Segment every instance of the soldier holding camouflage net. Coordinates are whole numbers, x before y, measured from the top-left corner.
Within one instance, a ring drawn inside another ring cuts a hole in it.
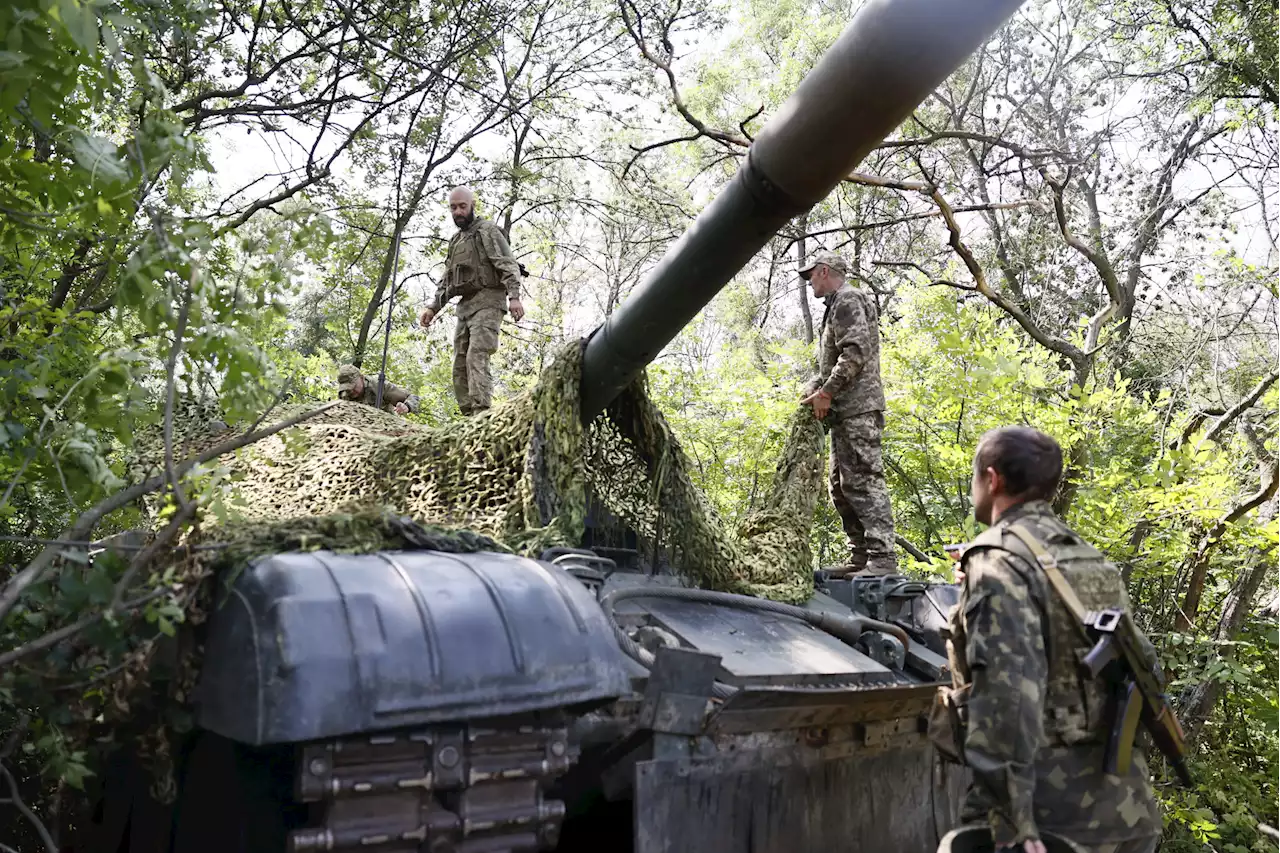
[[[873,296],[847,282],[849,269],[842,256],[823,251],[797,273],[809,282],[815,296],[823,299],[826,305],[821,330],[819,357],[820,379],[801,403],[812,406],[815,417],[826,420],[831,436],[830,494],[850,544],[849,571],[887,574],[896,571],[895,538],[892,511],[884,475],[881,448],[885,404],[880,375],[878,312]]]
[[[496,350],[503,316],[509,310],[516,323],[524,317],[524,310],[520,297],[521,270],[501,229],[494,223],[475,214],[475,195],[468,187],[457,187],[449,195],[451,217],[460,230],[450,239],[444,277],[433,300],[420,316],[421,325],[426,328],[453,297],[461,297],[457,310],[457,323],[454,340],[453,384],[460,411],[467,416],[489,409],[493,390],[489,360]]]
[[[965,577],[960,600],[950,616],[948,649],[954,686],[948,691],[959,722],[936,730],[962,733],[958,743],[935,739],[945,754],[959,752],[974,778],[960,820],[990,824],[997,849],[1043,853],[1042,831],[1064,836],[1091,853],[1150,853],[1156,849],[1162,826],[1145,759],[1136,744],[1129,769],[1110,776],[1103,770],[1111,724],[1104,681],[1082,675],[1078,662],[1089,647],[1056,583],[1065,583],[1086,610],[1128,609],[1129,603],[1119,570],[1056,517],[1049,503],[1062,474],[1062,450],[1052,438],[1031,428],[1009,427],[991,431],[981,438],[973,465],[972,500],[977,521],[991,526],[966,547],[961,559]],[[1147,668],[1159,672],[1154,648],[1139,631],[1138,644]],[[1065,580],[1052,580],[1050,562]]]
[[[377,406],[377,380],[371,381],[361,373],[356,366],[348,364],[340,367],[338,377],[338,387],[340,399],[358,402],[371,407]],[[419,397],[389,382],[384,382],[381,408],[388,413],[401,414],[419,411]]]

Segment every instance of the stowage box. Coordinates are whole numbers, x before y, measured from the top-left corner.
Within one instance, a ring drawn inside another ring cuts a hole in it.
[[[292,743],[412,725],[502,716],[605,700],[630,691],[622,654],[595,599],[580,582],[558,567],[515,556],[491,553],[450,554],[428,551],[347,555],[321,551],[267,556],[255,561],[237,578],[210,622],[196,699],[196,722],[202,727],[247,745]]]

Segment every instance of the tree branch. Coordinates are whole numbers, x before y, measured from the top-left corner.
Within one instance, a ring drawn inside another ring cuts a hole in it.
[[[971,252],[961,239],[961,231],[954,217],[954,212],[939,190],[931,187],[928,195],[939,208],[950,234],[949,244],[957,253],[973,278],[976,290],[1011,317],[1041,345],[1071,360],[1079,373],[1085,360],[1085,353],[1067,341],[1053,337],[1045,332],[1018,306],[990,287],[980,266]]]
[[[74,524],[65,530],[59,539],[84,539],[106,515],[162,487],[168,480],[167,476],[157,476],[119,492],[82,513]],[[180,477],[197,465],[234,451],[316,416],[338,405],[340,401],[334,401],[294,416],[265,429],[229,439],[177,465],[176,472]],[[61,547],[52,545],[42,550],[32,562],[9,579],[0,590],[0,623],[8,616],[25,590],[40,579],[61,552]]]
[[[1238,403],[1221,416],[1208,431],[1202,441],[1216,441],[1227,428],[1241,415],[1256,404],[1266,392],[1280,377],[1280,371],[1273,371],[1265,377]]]
[[[48,830],[43,823],[26,804],[21,797],[17,783],[7,766],[0,761],[0,774],[5,780],[10,790],[10,800],[20,813],[36,831],[48,853],[59,853],[59,847]]]

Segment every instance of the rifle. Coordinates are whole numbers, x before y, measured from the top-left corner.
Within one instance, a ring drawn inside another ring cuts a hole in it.
[[[1086,613],[1082,624],[1097,637],[1097,642],[1081,661],[1081,671],[1092,678],[1106,677],[1112,687],[1113,726],[1108,739],[1104,768],[1107,773],[1122,774],[1128,772],[1139,721],[1144,725],[1156,746],[1172,765],[1180,781],[1189,788],[1194,783],[1185,762],[1186,749],[1185,736],[1174,711],[1163,692],[1163,676],[1158,667],[1150,668],[1144,663],[1137,639],[1136,630],[1128,613],[1114,608]]]
[[[1085,642],[1092,646],[1081,662],[1081,671],[1093,678],[1106,677],[1111,686],[1112,728],[1108,737],[1104,769],[1109,774],[1123,774],[1129,770],[1138,725],[1143,723],[1155,745],[1172,765],[1180,781],[1189,788],[1194,783],[1185,762],[1186,750],[1185,735],[1163,690],[1163,676],[1157,663],[1148,667],[1138,641],[1139,634],[1128,613],[1121,609],[1087,611],[1058,567],[1055,559],[1034,536],[1015,523],[1008,528],[1032,551],[1054,589],[1069,610]]]

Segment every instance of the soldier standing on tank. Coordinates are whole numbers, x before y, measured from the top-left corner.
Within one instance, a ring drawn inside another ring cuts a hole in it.
[[[377,401],[377,382],[366,378],[355,365],[347,364],[340,367],[338,375],[339,398],[374,407]],[[382,409],[388,413],[401,414],[419,411],[419,398],[406,390],[388,382],[383,382]]]
[[[961,562],[965,577],[959,602],[950,616],[948,647],[957,707],[962,707],[963,757],[974,778],[961,815],[963,823],[988,821],[998,848],[1042,853],[1041,831],[1064,836],[1092,853],[1150,853],[1156,848],[1162,824],[1149,779],[1148,765],[1136,745],[1128,773],[1110,777],[1103,770],[1109,729],[1105,683],[1080,674],[1078,657],[1089,648],[1067,605],[1056,592],[1043,566],[1051,558],[1086,610],[1130,607],[1119,570],[1060,520],[1048,505],[1062,474],[1062,450],[1053,438],[1027,427],[1007,427],[984,434],[975,453],[971,488],[975,518],[990,527],[965,548]],[[1158,671],[1155,651],[1145,636],[1137,634],[1147,664]]]
[[[502,231],[496,224],[475,214],[475,194],[464,185],[451,191],[449,201],[451,217],[460,230],[450,239],[444,277],[433,300],[420,316],[421,325],[426,328],[453,297],[460,296],[454,342],[453,383],[456,400],[463,415],[469,416],[488,409],[491,405],[492,389],[490,358],[496,350],[503,316],[509,310],[516,323],[524,317],[524,310],[520,297],[520,268]]]
[[[812,406],[815,418],[826,418],[831,436],[830,494],[850,544],[849,569],[885,575],[896,571],[895,539],[892,509],[884,477],[881,447],[885,404],[880,375],[878,311],[873,296],[847,283],[849,269],[842,256],[823,251],[797,273],[809,282],[815,296],[823,299],[826,305],[821,328],[819,350],[820,382],[800,403]]]

